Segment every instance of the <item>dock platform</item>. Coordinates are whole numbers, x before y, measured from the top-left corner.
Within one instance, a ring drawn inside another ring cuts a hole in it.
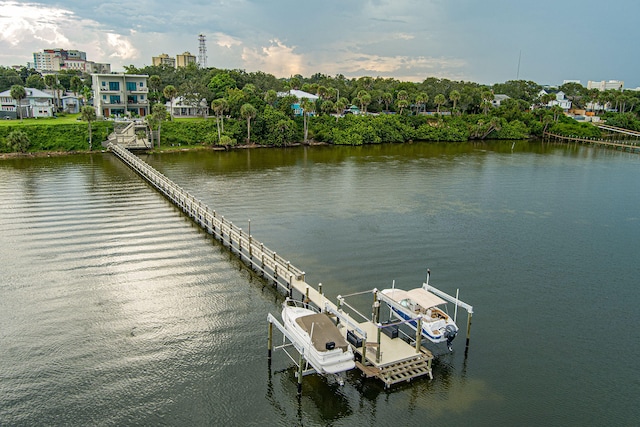
[[[418,377],[427,376],[433,379],[432,366],[433,355],[421,345],[419,336],[413,345],[400,338],[390,338],[381,330],[386,326],[373,319],[367,319],[355,310],[345,311],[351,307],[338,296],[338,305],[328,300],[323,293],[321,283],[316,288],[306,282],[304,272],[254,238],[249,232],[245,232],[214,210],[170,180],[124,147],[110,143],[107,148],[130,167],[194,221],[226,247],[249,267],[290,297],[298,297],[332,316],[347,340],[360,359],[357,366],[365,376],[378,378],[388,387],[401,382],[406,382]],[[372,294],[372,303],[376,305],[376,290],[366,291]],[[358,315],[359,320],[353,320],[354,313]]]

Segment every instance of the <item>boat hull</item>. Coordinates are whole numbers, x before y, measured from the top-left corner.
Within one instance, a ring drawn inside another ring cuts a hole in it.
[[[307,361],[319,374],[337,374],[354,368],[355,364],[353,351],[332,321],[324,314],[315,312],[307,308],[284,305],[282,313],[283,325],[295,341],[304,349],[304,356]]]

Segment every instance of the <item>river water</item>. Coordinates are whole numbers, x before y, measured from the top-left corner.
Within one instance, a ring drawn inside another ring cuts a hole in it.
[[[305,377],[301,399],[296,399],[296,381],[290,360],[277,351],[270,367],[267,362],[267,312],[279,316],[281,297],[111,154],[0,160],[0,425],[386,425],[636,425],[640,417],[639,318],[640,228],[640,156],[607,149],[523,142],[482,144],[412,144],[353,147],[314,147],[143,155],[144,160],[281,255],[306,272],[309,284],[321,283],[328,297],[392,285],[406,289],[420,286],[429,267],[432,284],[475,306],[468,357],[464,351],[464,335],[455,341],[453,354],[437,346],[433,380],[423,379],[385,391],[381,382],[350,372],[344,387],[324,378]],[[467,313],[460,311],[458,321],[464,332]]]

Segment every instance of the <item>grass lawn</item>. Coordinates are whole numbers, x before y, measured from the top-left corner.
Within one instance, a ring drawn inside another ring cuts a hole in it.
[[[62,117],[52,118],[24,118],[21,122],[19,118],[14,120],[0,120],[0,126],[18,126],[41,125],[45,125],[74,124],[81,123],[81,121],[76,119],[81,115],[79,114],[67,114]]]

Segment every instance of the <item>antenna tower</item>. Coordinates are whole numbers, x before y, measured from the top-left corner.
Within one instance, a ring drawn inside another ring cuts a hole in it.
[[[200,34],[198,38],[199,40],[199,52],[198,61],[200,68],[207,68],[207,62],[206,41],[206,37],[204,34]]]

